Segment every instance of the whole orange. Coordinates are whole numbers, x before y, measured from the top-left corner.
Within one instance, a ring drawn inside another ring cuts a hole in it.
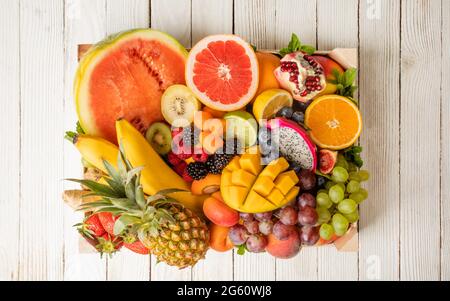
[[[278,88],[280,87],[277,80],[274,75],[274,71],[280,64],[280,59],[276,55],[269,53],[261,52],[257,52],[256,55],[258,60],[259,68],[259,84],[258,89],[255,95],[255,98],[261,93],[266,90],[271,89]]]

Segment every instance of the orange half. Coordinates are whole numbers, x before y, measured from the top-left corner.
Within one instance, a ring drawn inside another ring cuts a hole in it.
[[[358,107],[352,101],[345,97],[337,95],[325,95],[314,100],[307,109],[305,115],[305,124],[310,130],[310,134],[311,138],[319,147],[334,150],[340,150],[348,147],[354,144],[360,135],[362,128],[362,119]]]

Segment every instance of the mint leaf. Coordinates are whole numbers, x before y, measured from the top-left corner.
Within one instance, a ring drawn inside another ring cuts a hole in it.
[[[345,151],[344,149],[344,156],[347,161],[352,162],[359,168],[361,168],[362,167],[364,162],[363,161],[360,155],[363,149],[361,146],[353,146],[349,148],[348,147]]]
[[[315,50],[316,51],[315,47],[308,45],[302,45],[300,48],[300,50],[310,55],[314,54]]]
[[[284,56],[287,54],[295,52],[300,50],[310,55],[314,53],[316,49],[312,46],[308,45],[302,45],[300,40],[296,34],[292,33],[290,42],[289,43],[287,47],[282,48],[279,52],[280,56]]]

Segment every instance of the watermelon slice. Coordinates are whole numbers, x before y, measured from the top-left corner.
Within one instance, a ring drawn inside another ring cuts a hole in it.
[[[152,29],[137,29],[119,33],[109,37],[92,47],[80,62],[76,75],[74,86],[74,93],[78,117],[81,125],[86,133],[104,138],[117,144],[115,121],[120,118],[126,119],[143,133],[153,122],[163,120],[161,109],[161,96],[168,87],[174,84],[184,84],[185,63],[188,53],[185,48],[169,35]]]

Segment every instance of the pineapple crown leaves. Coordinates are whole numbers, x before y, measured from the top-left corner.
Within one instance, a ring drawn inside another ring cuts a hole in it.
[[[335,78],[336,79],[330,80],[330,83],[335,84],[337,89],[337,94],[349,98],[357,104],[357,100],[353,98],[355,92],[358,88],[354,83],[356,79],[357,75],[357,69],[353,68],[347,69],[342,75],[338,70],[334,69],[333,68],[332,73]]]
[[[76,132],[70,131],[66,131],[65,134],[64,138],[72,143],[73,143],[78,134],[85,134],[85,132],[81,126],[80,122],[78,121],[77,120],[76,127]]]
[[[292,53],[298,51],[302,51],[310,55],[312,55],[316,50],[316,48],[310,45],[303,45],[298,37],[295,33],[292,33],[290,42],[289,43],[287,47],[283,48],[279,51],[279,53],[282,57],[286,55],[287,54]]]
[[[176,222],[173,213],[168,209],[172,206],[183,206],[174,199],[166,195],[177,192],[186,191],[179,189],[168,189],[162,190],[150,196],[146,196],[140,183],[142,167],[133,168],[131,164],[125,156],[121,144],[117,162],[117,170],[110,162],[102,160],[108,176],[103,178],[107,184],[101,184],[91,180],[67,179],[81,184],[93,191],[84,196],[98,196],[102,198],[98,201],[86,203],[80,206],[79,210],[91,210],[97,212],[109,212],[116,216],[119,216],[114,225],[114,234],[119,235],[127,231],[138,234],[137,235],[140,240],[145,238],[147,234],[157,236],[163,225]]]

